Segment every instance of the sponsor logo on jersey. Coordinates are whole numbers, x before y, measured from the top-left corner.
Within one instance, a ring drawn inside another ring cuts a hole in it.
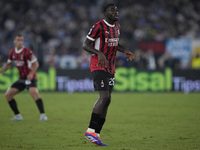
[[[24,65],[24,61],[15,61],[16,66],[23,66]]]
[[[109,47],[114,46],[118,46],[118,44],[119,38],[105,38],[105,43],[108,43],[108,46],[111,46]]]

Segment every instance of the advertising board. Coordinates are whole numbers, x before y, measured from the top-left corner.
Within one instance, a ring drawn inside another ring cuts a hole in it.
[[[172,92],[170,91],[179,92],[186,92],[184,93],[193,92],[200,92],[200,70],[173,70],[169,68],[162,70],[138,70],[135,68],[130,68],[120,67],[116,69],[114,91],[117,92]],[[63,91],[71,93],[76,92],[89,92],[94,91],[93,85],[93,81],[91,75],[90,70],[78,70],[80,69],[72,70],[57,70],[54,68],[49,68],[45,70],[41,70],[37,71],[38,83],[38,89],[41,91]],[[12,68],[4,73],[5,74],[0,74],[0,91],[6,91],[8,87],[10,87],[12,83],[18,79],[18,72],[16,68]]]

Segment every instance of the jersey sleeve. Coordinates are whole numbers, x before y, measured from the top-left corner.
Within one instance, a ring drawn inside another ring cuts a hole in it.
[[[13,58],[12,56],[13,54],[13,50],[11,50],[9,54],[8,60],[7,61],[8,63],[12,62]]]
[[[37,61],[37,57],[35,55],[32,51],[33,50],[28,50],[27,55],[28,60],[32,63],[36,61]]]
[[[95,41],[95,39],[99,37],[100,29],[100,25],[98,24],[94,24],[90,30],[87,36],[87,38],[91,40],[91,41]]]

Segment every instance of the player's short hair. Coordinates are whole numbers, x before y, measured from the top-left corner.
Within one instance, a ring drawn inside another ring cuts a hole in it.
[[[117,6],[115,4],[111,3],[112,4],[107,4],[103,9],[104,14],[110,6]]]
[[[23,35],[19,33],[14,36],[16,37],[23,37]]]

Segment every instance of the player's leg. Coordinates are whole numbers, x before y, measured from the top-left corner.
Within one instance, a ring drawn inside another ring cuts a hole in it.
[[[111,95],[113,88],[113,84],[111,85],[109,85],[109,94],[107,99],[109,100],[106,101],[106,105],[105,103],[102,113],[100,114],[100,118],[106,118],[107,114],[107,111],[109,106],[111,102]],[[109,81],[109,83],[110,83],[110,82]]]
[[[14,96],[24,89],[26,87],[19,81],[21,80],[17,80],[17,81],[13,83],[11,87],[8,88],[5,94],[5,96],[8,102],[10,107],[14,113],[15,114],[14,118],[10,119],[13,121],[22,121],[23,119],[18,109],[16,99],[15,101]]]
[[[101,114],[96,126],[95,131],[96,134],[99,138],[100,136],[100,132],[106,120],[107,112],[109,106],[111,101],[111,97],[109,97],[109,99],[105,105],[102,113]]]
[[[107,105],[105,104],[108,104],[110,100],[109,95],[109,91],[99,91],[99,97],[95,104],[94,103],[93,109],[93,113],[99,114],[99,117],[103,114],[105,106]]]
[[[31,87],[28,89],[30,94],[35,101],[38,108],[40,112],[40,113],[44,113],[44,108],[42,99],[39,97],[38,89],[35,87]]]
[[[108,105],[110,100],[109,83],[109,77],[107,73],[103,71],[96,71],[92,72],[92,73],[94,85],[94,89],[99,92],[99,97],[95,104],[94,103],[93,109],[89,126],[88,131],[91,132],[95,131],[96,128],[100,118],[101,118],[101,115],[104,114],[105,109],[106,105]]]
[[[109,91],[99,91],[99,97],[95,104],[94,104],[92,113],[90,122],[88,130],[90,132],[95,132],[95,130],[97,127],[97,126],[102,114],[103,114],[105,110],[104,110],[106,106],[109,102]]]
[[[104,146],[108,146],[106,144],[102,143],[101,138],[100,140],[100,135],[97,136],[96,134],[96,130],[98,126],[98,123],[101,122],[102,122],[102,118],[100,117],[104,110],[105,105],[108,104],[109,99],[108,94],[109,96],[109,91],[99,91],[99,95],[100,95],[98,99],[94,105],[92,113],[91,118],[88,129],[87,130],[85,133],[86,138],[87,138],[92,142],[98,145]],[[104,121],[105,123],[105,120]]]
[[[99,92],[99,97],[95,104],[94,105],[90,121],[89,126],[85,133],[86,138],[87,138],[92,142],[98,145],[106,146],[106,144],[103,144],[100,139],[100,138],[96,136],[95,131],[96,128],[98,124],[100,117],[104,110],[105,105],[108,103],[109,99],[109,79],[104,71],[93,71],[92,74],[94,82],[94,86],[95,90]]]
[[[46,115],[45,114],[43,102],[39,95],[39,93],[37,87],[29,87],[28,89],[30,94],[35,101],[40,113],[40,121],[48,121],[48,119]]]
[[[16,101],[15,102],[14,95],[15,95],[20,92],[19,91],[19,90],[15,88],[9,87],[6,92],[5,95],[6,98],[8,102],[10,107],[13,111],[15,114],[15,115],[19,114],[19,112]]]
[[[96,135],[100,138],[100,133],[103,126],[106,120],[107,112],[109,106],[111,102],[111,94],[113,90],[114,84],[114,75],[109,75],[109,95],[108,100],[104,107],[103,111],[100,115],[100,117],[95,130]]]

